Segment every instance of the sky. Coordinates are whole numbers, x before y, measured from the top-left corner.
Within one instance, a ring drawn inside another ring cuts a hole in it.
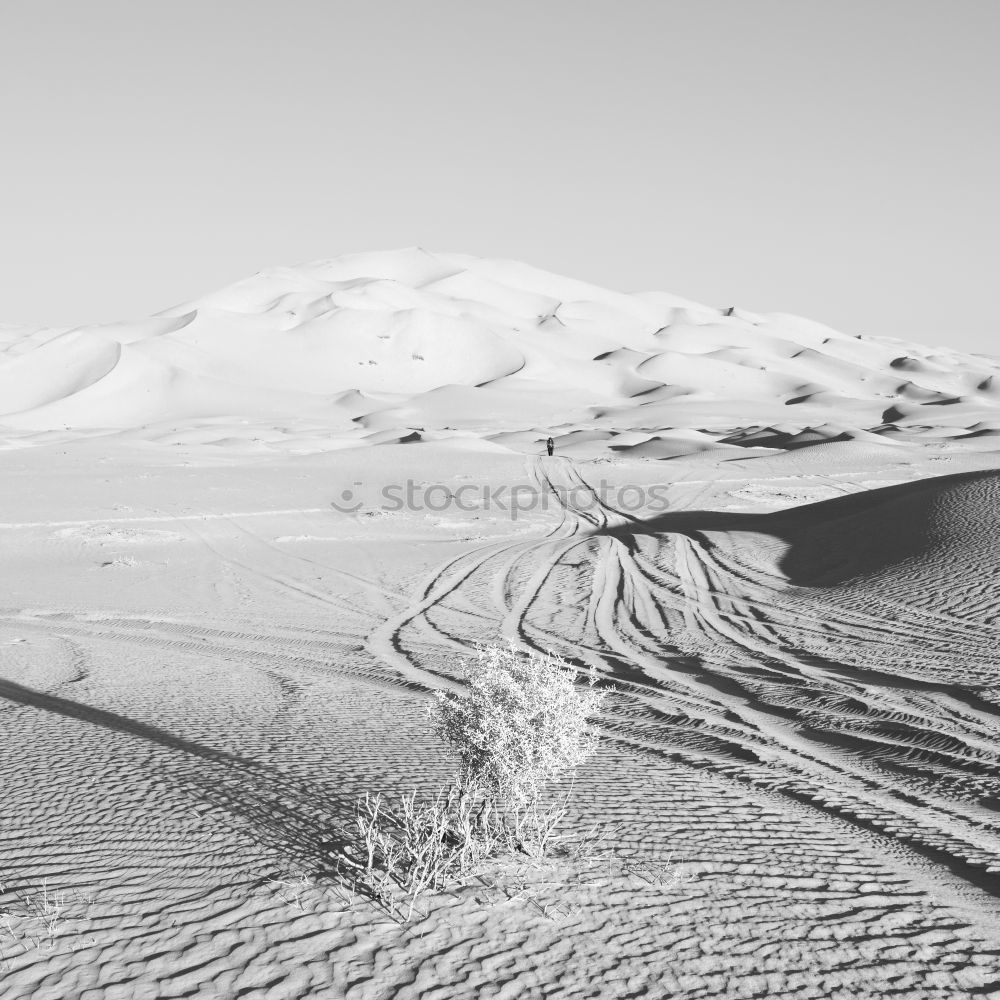
[[[852,333],[890,336],[987,353],[1000,353],[993,297],[1000,268],[999,4],[994,0],[538,0],[284,0],[87,0],[0,0],[0,323],[62,326],[144,317],[272,266],[405,246],[519,260],[622,291],[662,290],[714,305],[798,313]]]

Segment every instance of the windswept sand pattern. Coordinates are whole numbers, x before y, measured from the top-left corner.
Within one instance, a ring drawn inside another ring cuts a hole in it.
[[[410,572],[379,556],[377,528],[333,517],[308,504],[198,518],[153,511],[154,538],[142,515],[64,525],[11,516],[10,539],[48,537],[60,553],[70,548],[96,593],[88,600],[6,602],[0,614],[0,788],[0,866],[10,924],[0,923],[0,999],[202,998],[683,997],[968,997],[1000,994],[998,678],[989,577],[998,473],[948,476],[873,491],[826,475],[803,483],[844,497],[764,514],[718,510],[710,482],[678,482],[666,513],[621,512],[595,490],[593,468],[559,456],[528,458],[524,474],[551,502],[522,529],[456,545],[416,517],[393,530],[416,532]],[[601,753],[580,772],[569,828],[612,822],[618,863],[509,860],[425,904],[412,925],[401,928],[329,874],[355,799],[369,790],[431,789],[447,779],[451,763],[426,733],[429,689],[461,686],[460,660],[484,640],[557,651],[616,688],[600,721]],[[65,893],[63,919],[53,930],[25,901]],[[127,544],[137,567],[100,565]],[[753,471],[733,468],[735,490]]]
[[[973,595],[989,595],[976,562],[953,565],[960,556],[935,539],[934,528],[911,518],[902,558],[879,566],[878,554],[835,587],[795,586],[772,558],[807,517],[813,535],[842,512],[836,505],[768,517],[744,518],[680,511],[643,526],[599,503],[568,460],[541,458],[531,465],[533,476],[559,498],[576,497],[547,539],[470,554],[449,564],[419,588],[421,599],[385,629],[395,653],[435,671],[435,646],[456,647],[464,633],[492,622],[495,633],[526,648],[555,649],[615,680],[628,707],[608,729],[626,745],[642,746],[642,733],[662,753],[799,803],[889,841],[884,848],[926,859],[993,897],[1000,889],[1000,828],[996,811],[1000,760],[997,704],[991,693],[1000,667],[989,623],[925,608],[953,575],[970,581]],[[905,490],[891,489],[881,511],[876,497],[847,502],[849,517],[875,519],[874,531],[889,532],[894,505],[919,503],[923,492],[930,511],[964,507],[984,532],[995,532],[997,473],[934,480]],[[891,599],[894,589],[911,597],[906,607]],[[969,550],[988,553],[973,537]],[[995,903],[983,897],[980,904],[995,913]]]
[[[1000,361],[952,350],[837,331],[800,317],[699,304],[666,293],[624,294],[507,261],[408,249],[274,268],[145,320],[61,330],[0,329],[0,1000],[473,1000],[495,998],[941,998],[1000,996],[1000,557]],[[426,713],[434,689],[463,690],[462,664],[480,642],[556,652],[613,691],[599,720],[600,752],[579,773],[566,827],[577,838],[605,823],[614,861],[505,859],[424,903],[406,927],[353,893],[331,870],[350,840],[353,803],[368,792],[434,791],[454,768]],[[669,507],[632,509],[604,481],[665,489]],[[484,489],[533,490],[530,511],[487,503]]]

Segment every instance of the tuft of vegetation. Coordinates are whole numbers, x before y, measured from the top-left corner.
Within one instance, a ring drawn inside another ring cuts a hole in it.
[[[431,799],[419,803],[415,791],[403,794],[395,801],[383,799],[382,794],[368,795],[357,803],[355,820],[362,856],[359,860],[359,881],[362,888],[389,912],[406,921],[412,919],[417,900],[424,893],[439,891],[455,879],[469,873],[493,847],[490,831],[479,824],[473,801],[455,785],[439,792]]]
[[[431,709],[434,730],[456,755],[459,769],[451,785],[423,802],[412,791],[392,801],[371,793],[357,802],[355,819],[357,851],[345,859],[356,885],[400,920],[411,920],[418,900],[424,893],[438,891],[475,869],[483,860],[518,853],[541,859],[552,852],[558,841],[556,830],[565,816],[573,789],[572,782],[562,794],[553,794],[556,787],[595,751],[597,741],[587,722],[600,711],[606,693],[596,689],[593,671],[583,685],[570,665],[552,653],[520,655],[513,647],[485,647],[466,668],[468,691],[461,695],[437,693]]]
[[[10,970],[13,956],[24,953],[30,948],[53,950],[63,944],[73,951],[95,944],[94,938],[85,939],[79,930],[71,930],[78,922],[79,917],[70,917],[71,901],[67,893],[51,889],[46,879],[39,888],[32,890],[13,891],[0,882],[0,896],[10,900],[0,904],[0,969]],[[87,910],[93,901],[77,894],[74,901],[85,903]]]
[[[562,659],[550,653],[522,655],[512,648],[486,647],[466,669],[468,692],[461,696],[437,692],[436,732],[456,753],[460,763],[458,782],[465,794],[482,799],[484,811],[513,833],[517,845],[528,853],[544,855],[557,825],[563,818],[571,791],[555,802],[544,802],[544,795],[594,753],[596,741],[587,721],[599,712],[606,693],[595,689],[596,676],[591,672],[586,685],[578,685],[576,671]]]

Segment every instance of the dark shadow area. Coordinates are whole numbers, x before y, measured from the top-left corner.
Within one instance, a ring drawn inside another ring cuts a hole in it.
[[[214,749],[173,734],[158,727],[5,680],[0,680],[0,697],[15,704],[49,712],[144,741],[172,752],[154,760],[158,775],[189,789],[196,798],[221,809],[227,815],[243,823],[255,837],[272,847],[294,850],[297,858],[320,864],[343,849],[346,843],[339,832],[354,813],[353,801],[326,787],[304,783],[290,775],[227,751]]]
[[[639,535],[683,534],[706,546],[712,544],[702,534],[708,532],[764,534],[788,546],[777,566],[792,585],[807,587],[833,587],[863,573],[870,573],[920,554],[939,529],[942,511],[960,490],[982,483],[995,487],[1000,500],[1000,470],[987,470],[941,476],[865,491],[769,513],[755,514],[703,510],[667,512],[650,519],[597,530],[594,534],[618,537],[622,542]],[[986,490],[975,506],[1000,524],[1000,508]]]
[[[975,862],[913,837],[907,837],[904,846],[914,853],[945,869],[954,875],[990,896],[1000,899],[1000,873],[992,871]],[[867,817],[838,810],[830,810],[836,817],[880,839],[887,838],[884,824]],[[810,808],[817,808],[810,793],[789,787],[782,790],[783,794]]]
[[[151,725],[139,722],[117,714],[43,692],[0,678],[0,697],[18,704],[47,711],[141,738],[168,748],[216,762],[247,767],[252,766],[250,762],[228,752],[204,747]]]

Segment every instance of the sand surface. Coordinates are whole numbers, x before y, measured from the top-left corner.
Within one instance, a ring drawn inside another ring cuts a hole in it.
[[[512,263],[402,250],[276,270],[148,320],[72,331],[4,330],[0,368],[0,548],[4,564],[0,638],[0,998],[62,998],[855,997],[947,998],[1000,994],[1000,553],[1000,385],[997,361],[896,341],[851,337],[791,316],[758,317],[656,294],[624,296]],[[461,664],[479,642],[557,651],[616,686],[597,725],[601,749],[579,774],[567,832],[609,824],[612,860],[510,858],[423,902],[410,925],[394,921],[329,874],[340,831],[365,791],[433,790],[454,766],[429,731],[430,690],[461,685]]]

